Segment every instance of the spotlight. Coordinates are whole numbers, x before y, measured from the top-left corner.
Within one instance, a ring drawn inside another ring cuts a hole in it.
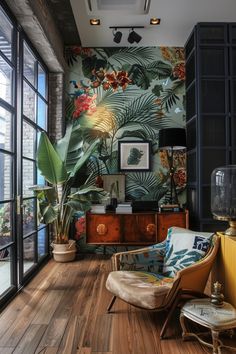
[[[112,34],[114,35],[113,41],[116,43],[120,43],[122,36],[122,32],[118,31]]]
[[[161,19],[159,18],[154,17],[150,19],[150,24],[153,25],[159,25],[161,21]]]
[[[94,26],[99,25],[100,25],[100,19],[92,18],[94,19],[90,19],[90,25],[94,25],[92,26],[96,25]]]
[[[139,43],[142,38],[140,35],[133,30],[129,33],[128,39],[127,39],[130,44],[131,42],[131,44],[135,42],[138,43]]]

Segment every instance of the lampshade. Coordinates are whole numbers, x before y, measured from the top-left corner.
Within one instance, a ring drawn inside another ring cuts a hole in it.
[[[219,167],[213,170],[211,177],[211,210],[214,218],[220,220],[224,220],[229,221],[230,228],[225,231],[225,235],[236,236],[236,165],[226,165],[228,166]]]
[[[180,149],[184,149],[186,146],[186,134],[185,129],[181,128],[167,128],[165,129],[161,129],[159,132],[159,148],[162,149],[173,149],[175,150]]]

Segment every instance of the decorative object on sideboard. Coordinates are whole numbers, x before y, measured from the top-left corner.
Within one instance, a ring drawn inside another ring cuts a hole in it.
[[[125,200],[125,174],[104,174],[106,175],[102,175],[103,182],[103,186],[104,190],[108,192],[110,198],[117,198],[117,201],[118,203],[126,201]]]
[[[179,206],[178,194],[177,196],[176,186],[174,180],[174,173],[175,171],[173,162],[173,158],[174,150],[182,150],[186,148],[186,134],[185,129],[181,128],[168,128],[164,129],[161,129],[159,133],[159,149],[163,150],[167,150],[168,159],[169,165],[170,187],[170,204],[178,204]]]
[[[226,231],[225,229],[225,234],[229,236],[236,236],[236,165],[228,165],[214,169],[211,175],[211,211],[214,218],[219,220],[228,221],[230,226]]]
[[[119,181],[117,180],[110,185],[110,189],[109,193],[110,197],[110,203],[106,205],[106,212],[115,212],[118,203],[119,193]]]

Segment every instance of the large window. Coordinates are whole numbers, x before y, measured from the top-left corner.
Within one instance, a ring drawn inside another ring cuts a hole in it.
[[[23,248],[23,275],[32,267],[36,264],[40,258],[45,256],[48,252],[47,241],[47,235],[46,230],[42,230],[47,227],[41,224],[37,217],[37,201],[32,190],[28,187],[38,184],[44,184],[45,182],[38,172],[36,166],[36,149],[40,131],[47,129],[47,114],[48,110],[47,93],[47,75],[45,69],[43,69],[42,64],[30,47],[24,38],[21,42],[23,55],[22,60],[23,76],[22,80],[23,84],[23,88],[22,131],[22,200]],[[39,244],[41,245],[39,252]]]
[[[37,201],[30,187],[39,183],[45,183],[44,179],[38,173],[36,165],[36,152],[39,135],[42,130],[47,130],[48,94],[48,87],[47,70],[43,62],[23,32],[18,30],[17,24],[7,9],[0,6],[0,304],[21,286],[48,254],[48,234],[46,226],[39,222]]]
[[[14,216],[16,208],[15,203],[16,185],[14,180],[16,161],[15,127],[16,125],[16,103],[14,95],[14,88],[16,84],[16,54],[13,48],[16,44],[16,30],[4,11],[0,7],[0,182],[0,271],[0,295],[16,287],[16,272],[14,272],[14,265],[16,262],[16,240],[15,235],[16,225]]]

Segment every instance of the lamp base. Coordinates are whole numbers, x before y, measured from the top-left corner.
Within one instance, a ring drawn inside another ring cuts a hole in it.
[[[236,220],[232,221],[229,221],[230,228],[229,226],[228,230],[227,228],[224,233],[225,233],[225,235],[236,237]]]

